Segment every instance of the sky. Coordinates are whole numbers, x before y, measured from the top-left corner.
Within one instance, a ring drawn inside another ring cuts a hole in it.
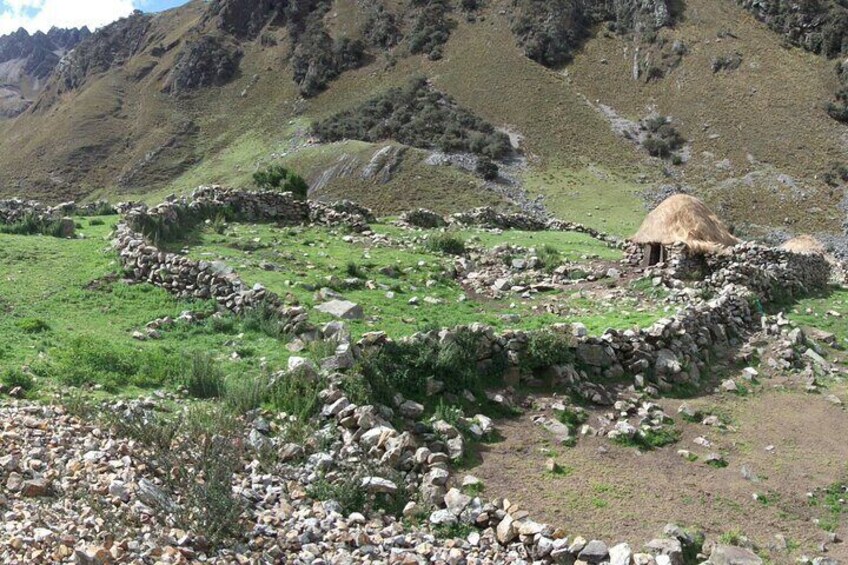
[[[47,31],[53,26],[65,28],[87,26],[93,30],[129,14],[135,9],[140,9],[146,12],[156,12],[186,3],[189,0],[0,0],[0,35],[10,33],[22,27],[32,33],[36,31]]]

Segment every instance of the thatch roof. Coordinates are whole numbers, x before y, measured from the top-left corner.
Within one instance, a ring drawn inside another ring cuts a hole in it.
[[[809,235],[804,234],[789,240],[779,247],[781,249],[802,254],[824,254],[826,250],[823,244],[815,238]]]
[[[714,252],[739,243],[738,239],[732,235],[721,221],[701,200],[686,194],[677,194],[666,199],[645,218],[641,227],[631,240],[637,243],[670,245],[683,242],[692,252]]]

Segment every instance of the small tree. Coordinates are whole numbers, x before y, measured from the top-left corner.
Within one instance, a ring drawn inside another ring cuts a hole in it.
[[[476,173],[480,175],[484,179],[488,181],[494,180],[498,177],[499,169],[498,165],[488,158],[482,157],[478,159],[476,166]]]
[[[308,193],[308,185],[303,178],[280,165],[272,165],[266,169],[253,174],[253,180],[257,187],[267,190],[280,190],[284,192],[292,192],[296,198],[306,200]]]

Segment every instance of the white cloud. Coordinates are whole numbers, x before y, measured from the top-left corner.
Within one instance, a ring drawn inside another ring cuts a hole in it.
[[[134,9],[133,0],[0,0],[0,35],[10,33],[22,27],[32,33],[36,31],[47,31],[54,26],[62,28],[88,26],[92,29],[105,25],[121,17],[129,15]]]

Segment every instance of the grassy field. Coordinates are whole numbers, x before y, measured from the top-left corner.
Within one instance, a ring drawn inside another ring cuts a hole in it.
[[[803,326],[814,327],[834,334],[841,345],[848,348],[848,289],[833,288],[828,292],[821,295],[800,300],[788,314],[790,319]]]
[[[247,317],[209,316],[216,310],[213,302],[180,300],[151,285],[125,281],[109,238],[117,216],[77,219],[79,237],[69,240],[40,236],[0,235],[0,262],[5,266],[0,282],[0,308],[5,314],[0,321],[0,364],[7,384],[13,384],[25,366],[37,377],[39,391],[48,392],[63,386],[90,387],[110,393],[134,394],[158,388],[175,389],[182,387],[198,356],[230,376],[257,375],[284,368],[290,353],[283,345],[288,336],[270,334]],[[541,329],[555,323],[581,321],[593,332],[648,325],[667,312],[657,307],[655,291],[640,283],[631,285],[627,297],[606,296],[615,284],[533,295],[530,299],[512,293],[498,299],[467,292],[453,276],[454,257],[432,249],[427,243],[437,230],[411,232],[388,223],[374,224],[373,229],[387,238],[379,244],[324,228],[232,224],[219,231],[210,226],[181,243],[194,259],[225,261],[249,284],[261,283],[271,291],[310,308],[310,319],[319,325],[333,319],[311,308],[329,298],[320,294],[327,288],[364,307],[365,318],[348,322],[355,337],[378,329],[397,339],[418,331],[480,322],[498,329]],[[504,243],[525,248],[555,247],[561,260],[575,267],[597,261],[616,263],[621,253],[583,234],[462,229],[450,233],[471,249],[482,251]],[[207,319],[198,323],[180,322],[162,329],[156,339],[137,339],[150,321],[165,317],[178,318],[183,311],[198,312]],[[320,360],[321,351],[305,353]]]
[[[453,258],[430,250],[420,241],[415,241],[401,229],[387,224],[372,225],[374,231],[390,236],[402,244],[389,246],[343,241],[339,235],[322,228],[281,228],[265,225],[232,224],[221,235],[209,229],[200,233],[189,254],[196,259],[222,260],[231,266],[249,283],[259,282],[280,295],[290,294],[300,303],[311,307],[321,302],[316,292],[327,286],[364,308],[366,318],[351,322],[351,329],[356,334],[382,329],[394,338],[409,335],[412,331],[479,322],[498,328],[537,329],[557,322],[582,321],[592,330],[600,332],[609,327],[626,328],[655,321],[661,314],[655,310],[639,310],[626,310],[627,299],[613,304],[577,292],[560,296],[541,295],[531,300],[510,296],[500,300],[468,295],[450,274]],[[478,230],[462,230],[454,233],[468,244],[489,248],[501,243],[530,247],[554,246],[565,260],[580,262],[592,257],[610,260],[620,259],[620,253],[587,236],[572,233],[508,231],[501,234]],[[549,298],[558,300],[569,309],[569,315],[562,316],[546,313],[542,306]],[[315,321],[330,321],[326,315],[314,311],[311,315]],[[351,277],[359,280],[351,285],[344,282]],[[408,304],[413,297],[418,299],[416,305]]]
[[[208,313],[215,311],[213,303],[177,300],[163,290],[146,284],[129,284],[121,280],[117,257],[111,249],[108,236],[117,217],[79,218],[81,238],[68,240],[42,236],[20,236],[0,235],[0,264],[4,265],[0,279],[0,358],[0,374],[27,366],[44,379],[42,390],[46,391],[54,385],[99,385],[109,391],[136,394],[142,389],[179,386],[185,363],[194,353],[210,352],[225,365],[227,373],[259,372],[261,365],[282,366],[289,354],[278,341],[258,331],[241,328],[235,323],[180,325],[163,332],[160,340],[138,341],[131,335],[155,319],[168,316],[176,318],[185,310]]]

